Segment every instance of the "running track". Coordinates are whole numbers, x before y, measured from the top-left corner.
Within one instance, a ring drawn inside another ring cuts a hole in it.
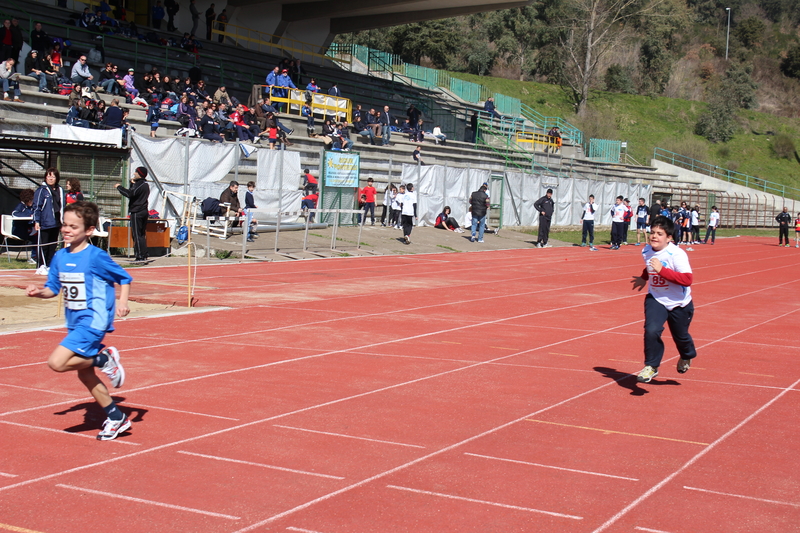
[[[631,375],[641,369],[642,294],[631,290],[630,280],[642,270],[639,249],[629,246],[618,252],[563,248],[200,267],[195,294],[200,307],[197,314],[122,320],[108,340],[121,349],[129,381],[114,394],[134,421],[132,430],[112,443],[93,439],[103,418],[74,375],[52,373],[43,361],[64,334],[63,328],[0,335],[0,531],[77,532],[101,528],[119,532],[219,532],[268,531],[322,533],[411,532],[784,532],[800,530],[800,458],[798,341],[797,250],[774,247],[772,239],[724,239],[689,253],[695,273],[693,334],[700,354],[689,374],[678,376],[670,339],[660,377],[641,387]],[[150,301],[185,303],[186,268],[134,269],[134,297]]]

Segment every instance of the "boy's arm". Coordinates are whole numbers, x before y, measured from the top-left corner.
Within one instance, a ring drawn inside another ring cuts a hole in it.
[[[27,296],[32,297],[36,297],[46,299],[56,296],[56,294],[50,289],[46,287],[40,289],[35,285],[31,284],[26,288],[26,292]]]
[[[121,317],[125,317],[129,314],[130,310],[128,306],[128,299],[131,286],[129,282],[128,284],[121,285],[120,289],[120,293],[119,302],[116,308],[116,312],[117,316]]]

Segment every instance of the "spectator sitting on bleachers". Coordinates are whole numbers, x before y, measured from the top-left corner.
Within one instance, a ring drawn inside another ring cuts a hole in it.
[[[196,128],[197,115],[195,107],[194,101],[190,100],[187,96],[183,96],[178,107],[177,119],[183,127],[195,130]]]
[[[366,119],[365,123],[373,132],[373,137],[379,136],[381,126],[378,115],[375,109],[371,107],[370,112],[366,114]]]
[[[375,139],[374,130],[367,125],[364,121],[364,116],[359,113],[357,116],[354,112],[354,119],[355,121],[353,125],[354,132],[359,135],[368,137],[371,145],[375,146]]]
[[[53,44],[52,49],[50,53],[50,57],[51,63],[55,66],[59,68],[63,67],[63,63],[61,51],[61,44],[57,42]]]
[[[442,145],[446,145],[446,135],[443,134],[441,129],[439,125],[435,125],[431,134],[434,138],[437,145],[440,141]]]
[[[93,100],[86,100],[80,110],[79,115],[80,120],[85,122],[89,125],[86,127],[91,127],[96,121],[96,116],[95,105]]]
[[[236,129],[239,140],[243,142],[249,141],[255,144],[260,143],[260,138],[253,133],[249,124],[245,120],[245,106],[240,104],[233,113],[230,114],[230,118]]]
[[[316,93],[320,91],[320,87],[316,84],[316,80],[312,77],[306,88],[307,91],[311,93]]]
[[[208,103],[213,103],[213,98],[209,94],[207,90],[205,81],[201,79],[197,83],[195,90],[197,97],[198,102],[205,101],[210,102]]]
[[[98,23],[96,15],[92,13],[89,7],[85,7],[79,21],[79,26],[85,29],[94,30],[98,30]]]
[[[85,55],[81,55],[78,61],[73,65],[71,73],[71,78],[74,84],[91,89],[93,92],[95,87],[94,78],[89,69],[87,62],[87,58]]]
[[[227,104],[221,102],[217,107],[217,110],[215,116],[219,123],[220,131],[224,136],[226,140],[234,140],[235,130],[235,124],[230,119],[228,115],[228,108]]]
[[[50,92],[47,88],[47,78],[45,72],[45,66],[44,61],[37,50],[32,49],[26,59],[25,66],[25,71],[28,75],[37,79],[38,83],[39,92]]]
[[[124,118],[123,110],[119,106],[119,98],[113,98],[109,107],[105,111],[102,121],[102,124],[108,128],[120,128],[123,126]]]
[[[105,69],[101,71],[100,75],[99,84],[97,91],[113,95],[120,95],[122,88],[118,75],[117,76],[118,67],[109,62],[110,63],[106,63]]]
[[[48,52],[52,49],[52,40],[43,29],[41,22],[36,22],[34,26],[34,30],[30,32],[30,42],[31,48],[39,51],[41,57],[45,57]]]
[[[196,103],[198,98],[194,85],[191,77],[186,77],[184,81],[182,86],[178,85],[180,89],[179,94],[185,93],[190,100]]]
[[[224,142],[224,140],[219,133],[219,123],[214,116],[214,111],[210,107],[206,112],[205,116],[201,119],[200,124],[201,138],[209,140],[213,142]]]
[[[504,118],[495,110],[494,97],[489,97],[486,101],[484,105],[484,111],[491,115],[492,118],[500,119]]]
[[[353,145],[353,141],[349,137],[349,130],[347,126],[347,122],[346,121],[337,124],[334,130],[334,134],[335,138],[340,144],[342,151],[349,151]]]
[[[283,125],[278,118],[278,111],[272,103],[270,98],[265,98],[263,102],[262,107],[265,113],[272,113],[275,119],[276,125],[283,133],[287,135],[291,135],[294,130]]]
[[[33,209],[34,189],[23,189],[19,195],[20,202],[15,208],[12,213],[12,217],[17,218],[30,218],[30,220],[15,220],[12,224],[12,233],[24,243],[34,242],[36,234],[35,225],[33,218]],[[36,264],[36,246],[30,247],[31,257],[28,261],[29,264]]]
[[[179,92],[176,81],[171,77],[165,74],[162,81],[164,95],[174,101],[178,101],[179,97],[178,96]]]
[[[90,124],[85,120],[80,118],[82,112],[83,106],[83,99],[76,99],[71,106],[68,111],[66,118],[66,124],[77,127],[89,128]]]
[[[13,58],[9,57],[0,64],[0,80],[2,80],[3,94],[3,98],[5,101],[9,101],[13,100],[9,97],[9,92],[13,87],[14,96],[13,101],[21,103],[23,102],[20,98],[20,90],[18,80],[19,75],[14,72],[14,66],[15,62]]]
[[[98,125],[102,123],[104,118],[106,109],[106,105],[104,101],[100,98],[95,105],[95,119]]]
[[[218,104],[223,103],[230,106],[230,98],[225,85],[221,85],[215,93],[213,98],[213,102]]]
[[[425,164],[422,158],[421,153],[422,147],[421,145],[417,145],[415,149],[412,153],[412,157],[415,163],[417,163],[421,165]]]
[[[128,68],[128,74],[124,76],[124,86],[127,93],[133,98],[139,97],[139,90],[135,86],[135,72],[134,68]]]

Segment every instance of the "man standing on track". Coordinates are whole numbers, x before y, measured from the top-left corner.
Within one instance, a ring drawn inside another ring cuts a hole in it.
[[[789,248],[789,226],[792,222],[792,216],[788,211],[788,207],[784,206],[782,211],[776,218],[776,220],[779,224],[779,247],[784,245]]]
[[[550,247],[548,244],[550,227],[552,217],[554,210],[554,202],[552,198],[553,193],[553,189],[547,189],[546,194],[534,203],[534,207],[539,213],[539,220],[538,243],[537,245],[539,248]]]
[[[476,228],[478,232],[478,243],[484,243],[483,239],[486,223],[487,212],[490,205],[490,198],[487,192],[488,186],[485,182],[478,190],[472,193],[470,197],[471,219],[471,242],[475,242],[476,238]]]

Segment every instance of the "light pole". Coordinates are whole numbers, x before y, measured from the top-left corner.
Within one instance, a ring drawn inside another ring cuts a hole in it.
[[[729,42],[730,26],[731,8],[727,7],[726,9],[727,13],[727,24],[726,45],[726,52],[725,56],[726,62],[728,59]]]

